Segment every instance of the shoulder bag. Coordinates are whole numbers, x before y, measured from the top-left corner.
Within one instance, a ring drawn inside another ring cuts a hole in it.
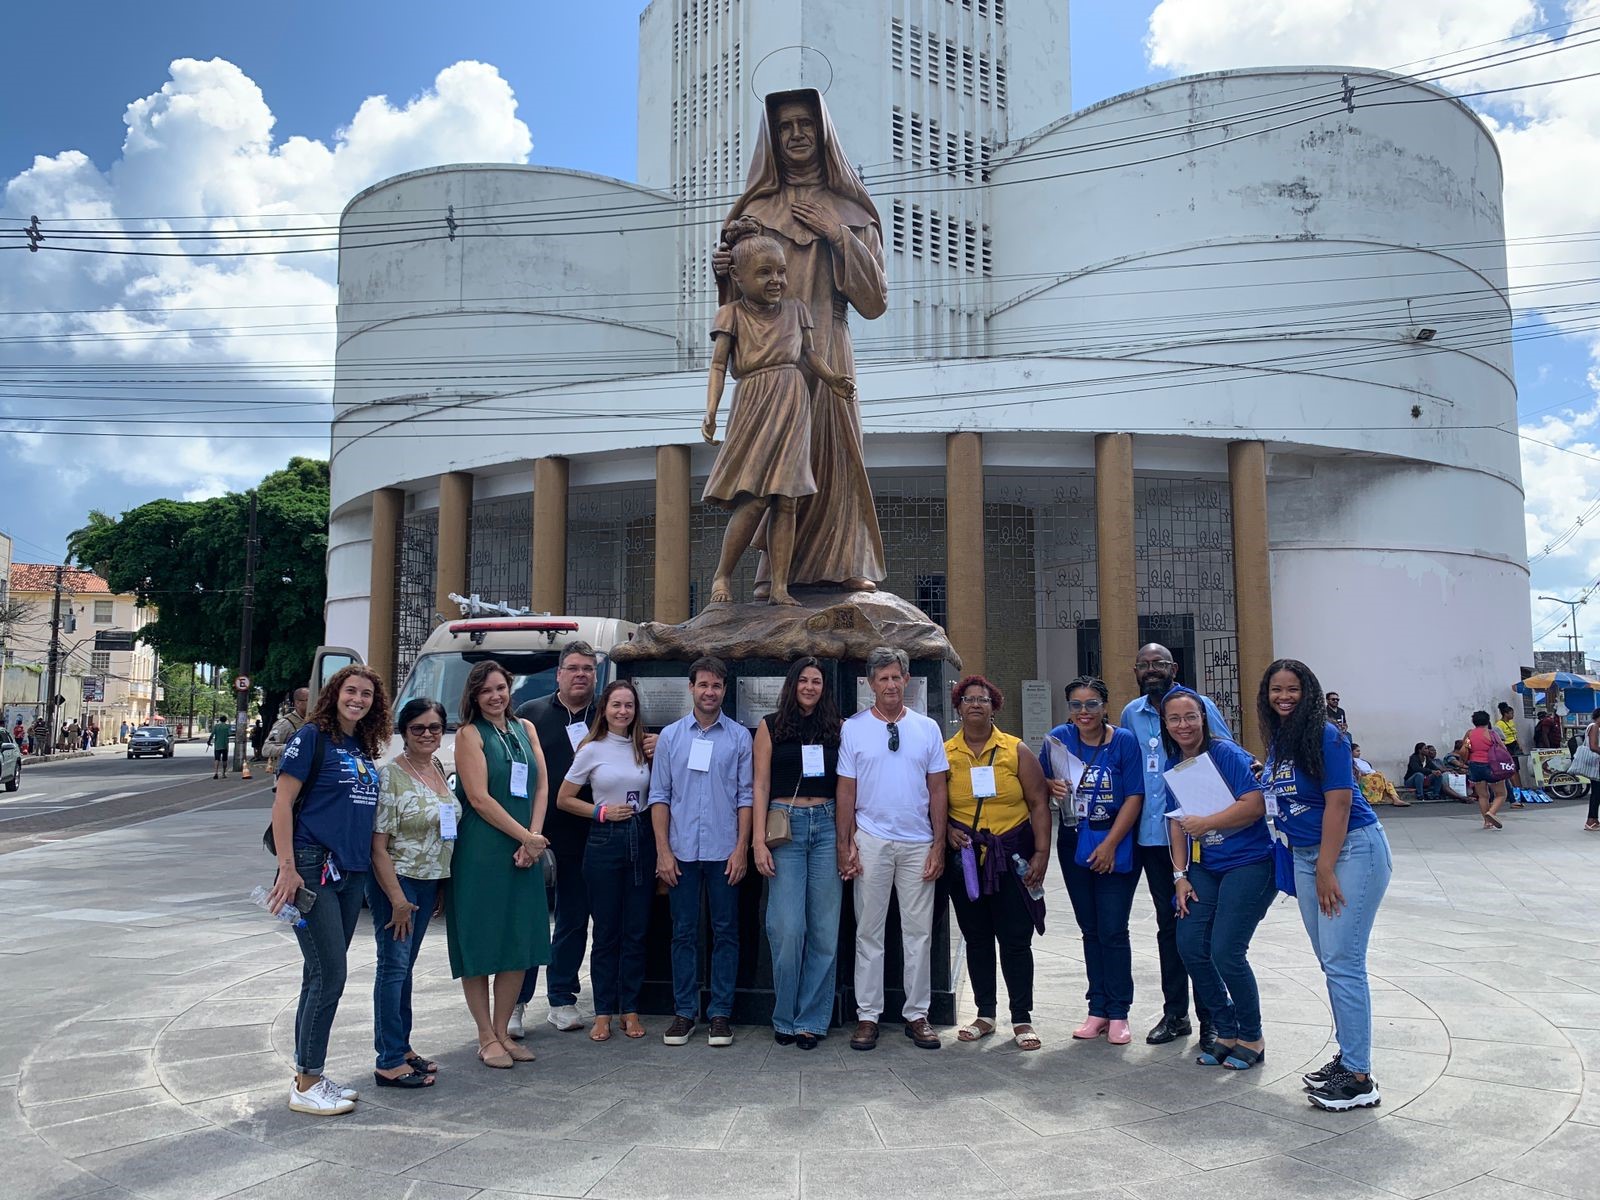
[[[1596,739],[1596,725],[1590,724],[1585,736],[1572,756],[1569,769],[1571,773],[1592,780],[1600,779],[1600,753],[1597,753],[1592,744]]]
[[[293,802],[292,811],[292,824],[296,822],[305,800],[307,791],[319,777],[325,760],[327,740],[322,730],[313,727],[315,734],[315,746],[313,751],[310,772]],[[277,851],[270,816],[269,822],[263,835],[262,842],[268,852],[276,855]]]
[[[1488,763],[1491,782],[1501,782],[1507,780],[1516,774],[1517,769],[1515,761],[1506,746],[1499,732],[1490,726],[1491,743],[1488,751],[1489,759]]]

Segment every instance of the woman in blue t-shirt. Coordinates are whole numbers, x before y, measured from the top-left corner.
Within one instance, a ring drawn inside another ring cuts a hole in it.
[[[1134,997],[1128,922],[1139,876],[1134,866],[1132,832],[1137,829],[1143,801],[1144,775],[1137,739],[1131,732],[1107,723],[1108,688],[1101,679],[1081,675],[1066,686],[1070,722],[1056,727],[1051,734],[1078,763],[1069,770],[1078,777],[1066,780],[1052,765],[1049,742],[1039,756],[1053,797],[1061,804],[1058,853],[1075,917],[1082,933],[1088,986],[1088,1017],[1072,1036],[1084,1041],[1104,1034],[1113,1045],[1131,1041],[1128,1018]]]
[[[392,724],[383,681],[368,667],[356,665],[339,670],[324,688],[309,719],[285,746],[280,759],[271,820],[279,870],[268,901],[275,913],[303,887],[316,897],[296,931],[304,962],[295,1026],[296,1074],[288,1101],[292,1110],[321,1116],[351,1112],[357,1094],[322,1075],[330,1033],[346,979],[346,957],[365,896],[379,788],[375,761],[387,742]]]
[[[1392,872],[1392,855],[1382,826],[1355,784],[1351,746],[1346,736],[1327,719],[1324,695],[1315,674],[1302,662],[1284,659],[1272,663],[1262,678],[1256,707],[1268,756],[1263,782],[1269,807],[1294,856],[1294,882],[1301,915],[1327,983],[1339,1051],[1327,1065],[1304,1077],[1314,1106],[1334,1111],[1376,1106],[1381,1096],[1371,1072],[1372,1012],[1366,957],[1372,926]]]
[[[1235,802],[1211,815],[1182,815],[1189,775],[1181,770],[1167,776],[1167,807],[1178,920],[1176,934],[1179,951],[1200,1000],[1211,1015],[1215,1036],[1201,1044],[1197,1064],[1246,1071],[1265,1058],[1259,991],[1246,954],[1252,937],[1276,894],[1271,855],[1272,841],[1265,817],[1265,804],[1249,753],[1230,740],[1213,740],[1203,704],[1193,690],[1177,685],[1161,701],[1162,739],[1172,766],[1207,755]]]

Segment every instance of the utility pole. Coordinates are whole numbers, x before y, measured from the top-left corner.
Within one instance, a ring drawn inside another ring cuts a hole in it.
[[[253,595],[257,545],[257,495],[253,489],[250,494],[248,529],[245,546],[245,576],[242,599],[239,667],[235,681],[247,679],[250,673],[253,629]],[[247,722],[251,691],[248,687],[240,691],[236,686],[237,712],[233,758],[234,769],[249,779],[247,737]]]
[[[1568,606],[1573,631],[1569,636],[1572,660],[1575,664],[1574,673],[1584,674],[1586,665],[1580,650],[1577,611],[1578,607],[1586,603],[1587,595],[1575,600],[1570,600],[1543,595],[1538,598]]]
[[[45,700],[46,738],[44,753],[48,756],[54,748],[57,736],[56,725],[56,702],[60,648],[60,631],[64,567],[59,565],[54,568],[54,592],[51,621],[51,636],[48,654],[47,689]]]

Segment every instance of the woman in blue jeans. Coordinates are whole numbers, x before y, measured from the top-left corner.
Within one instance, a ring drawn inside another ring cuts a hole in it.
[[[644,814],[649,794],[650,774],[638,693],[633,682],[617,679],[603,689],[588,733],[580,744],[557,794],[557,808],[594,823],[587,836],[582,868],[593,925],[591,976],[596,1018],[589,1035],[594,1042],[610,1040],[612,1018],[619,1013],[624,1035],[635,1040],[646,1035],[637,1008],[645,971],[645,942],[655,884],[656,853],[654,835]],[[585,784],[590,788],[590,800],[579,798]]]
[[[1197,1064],[1246,1071],[1265,1059],[1259,990],[1246,955],[1254,933],[1276,895],[1272,865],[1272,838],[1265,819],[1265,800],[1251,770],[1251,755],[1230,740],[1213,740],[1202,701],[1193,690],[1177,685],[1161,701],[1162,736],[1170,765],[1167,807],[1178,920],[1176,934],[1179,951],[1199,997],[1211,1014],[1215,1035],[1200,1046]],[[1183,763],[1207,756],[1234,799],[1231,805],[1209,814],[1184,813],[1185,799],[1200,799],[1191,791],[1194,768],[1183,770]]]
[[[347,977],[347,954],[365,895],[379,785],[374,761],[390,736],[389,704],[382,681],[369,667],[354,665],[338,671],[323,690],[308,721],[284,747],[271,812],[271,833],[279,870],[268,900],[273,913],[294,900],[302,887],[315,898],[296,932],[304,963],[295,1024],[295,1078],[288,1098],[291,1110],[312,1115],[336,1115],[352,1111],[358,1092],[329,1080],[323,1073],[331,1029]]]
[[[820,661],[805,656],[790,666],[775,711],[763,718],[756,731],[753,746],[753,843],[756,869],[769,879],[765,924],[772,953],[774,985],[773,1029],[775,1042],[811,1051],[826,1034],[832,1019],[842,887],[837,861],[836,792],[841,720],[826,687]],[[767,845],[768,815],[772,810],[787,813],[791,839],[778,845]]]
[[[1304,1077],[1312,1104],[1334,1112],[1378,1105],[1381,1095],[1371,1069],[1372,1011],[1366,956],[1372,927],[1392,872],[1391,850],[1376,816],[1356,786],[1350,742],[1327,718],[1324,695],[1315,674],[1302,662],[1286,659],[1273,662],[1261,680],[1256,707],[1268,757],[1263,779],[1268,809],[1292,850],[1294,884],[1301,915],[1327,983],[1339,1051],[1328,1064]]]
[[[372,840],[372,871],[367,886],[377,948],[374,1000],[376,1063],[374,1073],[376,1086],[413,1089],[432,1085],[438,1067],[411,1048],[413,972],[430,919],[441,910],[462,810],[436,755],[448,717],[441,702],[418,696],[403,706],[396,723],[403,740],[402,752],[380,772],[380,795]]]
[[[1128,1020],[1133,998],[1132,960],[1128,925],[1139,877],[1132,851],[1143,803],[1144,773],[1137,739],[1131,731],[1110,725],[1107,719],[1108,688],[1101,679],[1081,675],[1065,687],[1070,720],[1050,732],[1070,756],[1070,779],[1054,769],[1050,744],[1041,752],[1041,762],[1051,793],[1062,804],[1058,852],[1074,914],[1082,935],[1088,985],[1088,1017],[1072,1036],[1085,1041],[1105,1035],[1111,1044],[1123,1045],[1132,1040]]]

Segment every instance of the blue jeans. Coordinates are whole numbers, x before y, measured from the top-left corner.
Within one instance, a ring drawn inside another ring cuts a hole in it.
[[[1439,798],[1442,793],[1443,777],[1435,775],[1429,780],[1423,773],[1417,772],[1408,777],[1405,782],[1419,798]]]
[[[1218,1037],[1258,1042],[1262,1037],[1260,1002],[1256,979],[1246,957],[1251,938],[1277,894],[1271,858],[1216,872],[1198,863],[1189,865],[1189,879],[1194,892],[1188,907],[1188,915],[1177,920],[1177,941],[1182,960],[1207,1010]]]
[[[655,884],[656,847],[648,815],[639,815],[626,822],[598,824],[590,832],[583,861],[583,870],[587,899],[592,916],[591,984],[597,1016],[636,1012],[645,972],[645,945]]]
[[[792,841],[770,849],[776,874],[767,884],[766,929],[771,950],[774,987],[773,1029],[778,1032],[826,1034],[831,1022],[836,976],[838,929],[843,898],[836,854],[836,805],[832,801],[799,808],[780,801],[772,806],[789,812]]]
[[[726,880],[727,860],[701,861],[679,861],[680,877],[677,885],[669,889],[669,904],[673,928],[671,957],[676,1015],[695,1020],[699,1014],[699,937],[702,889],[706,894],[710,915],[711,940],[708,1017],[731,1017],[739,955],[738,936],[738,890]]]
[[[579,975],[589,936],[590,904],[583,866],[583,846],[572,849],[564,844],[556,852],[556,878],[554,886],[554,926],[551,943],[551,960],[545,971],[548,1004],[552,1007],[575,1005],[580,987]],[[537,966],[526,970],[517,1003],[527,1004],[536,993],[539,973]]]
[[[367,899],[372,914],[377,951],[373,997],[376,1065],[381,1070],[391,1070],[404,1064],[412,1033],[413,970],[439,893],[440,881],[414,879],[398,875],[399,885],[407,900],[418,906],[412,917],[410,935],[404,939],[396,939],[392,930],[384,928],[393,917],[393,906],[374,876],[368,876]]]
[[[1076,921],[1082,934],[1088,987],[1086,994],[1089,1016],[1121,1020],[1129,1018],[1134,992],[1129,926],[1131,910],[1140,877],[1138,870],[1123,873],[1097,874],[1074,862],[1077,845],[1077,828],[1062,825],[1058,835],[1058,854]]]
[[[1323,917],[1317,901],[1315,878],[1318,846],[1293,847],[1297,896],[1302,919],[1325,976],[1338,1044],[1345,1068],[1363,1075],[1371,1070],[1372,1010],[1366,958],[1372,927],[1392,873],[1392,853],[1380,823],[1349,830],[1334,869],[1346,905],[1336,917]]]
[[[328,853],[323,848],[295,848],[296,870],[301,874],[305,887],[319,897],[295,933],[304,961],[295,1025],[295,1056],[297,1073],[320,1076],[324,1067],[331,1030],[347,977],[347,952],[356,928],[366,888],[367,872],[348,871],[337,881],[322,882],[322,869]]]

